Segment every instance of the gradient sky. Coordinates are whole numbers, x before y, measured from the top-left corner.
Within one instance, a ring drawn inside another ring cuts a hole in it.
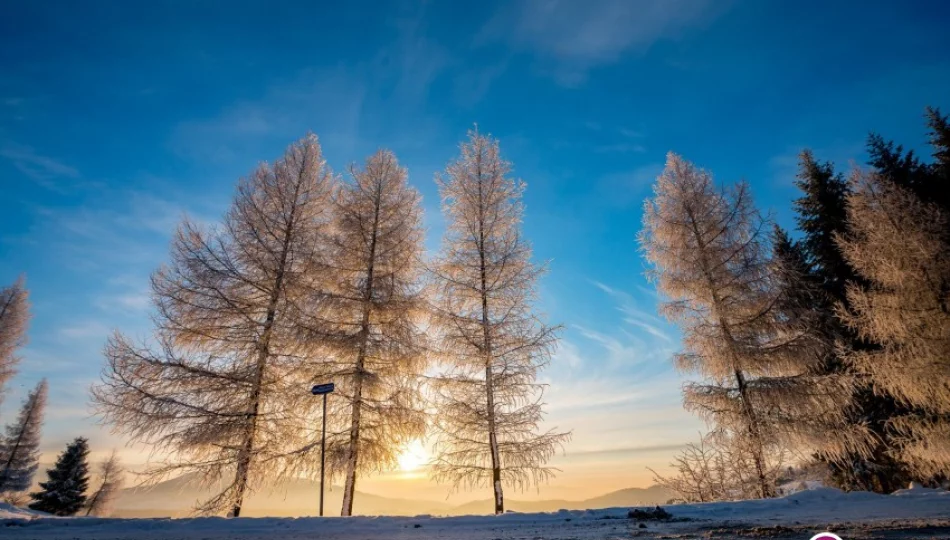
[[[214,222],[226,211],[236,180],[261,160],[272,160],[309,129],[319,134],[330,165],[337,171],[383,146],[395,151],[424,197],[429,248],[437,248],[442,226],[433,174],[447,163],[473,123],[497,137],[516,174],[527,182],[525,230],[539,260],[550,260],[550,271],[541,284],[540,308],[565,328],[559,351],[546,375],[549,424],[574,430],[574,439],[554,463],[565,471],[552,485],[513,498],[581,498],[650,482],[646,466],[661,467],[704,426],[679,406],[682,381],[668,360],[680,344],[677,330],[656,317],[656,300],[635,241],[643,200],[670,149],[730,180],[748,179],[760,204],[790,226],[796,154],[805,146],[842,165],[864,161],[863,142],[872,129],[917,149],[924,145],[923,108],[929,104],[950,109],[948,2],[621,0],[485,2],[257,2],[0,2],[0,283],[27,274],[34,316],[21,370],[0,414],[7,421],[27,389],[46,376],[52,388],[43,448],[51,454],[76,435],[89,436],[97,453],[123,444],[89,417],[87,390],[102,368],[101,346],[114,328],[139,337],[149,333],[148,274],[166,259],[171,233],[183,213]],[[360,483],[369,492],[443,498],[447,490],[415,475],[392,474]],[[126,448],[127,462],[141,463],[142,449]],[[451,499],[486,498],[488,491]]]

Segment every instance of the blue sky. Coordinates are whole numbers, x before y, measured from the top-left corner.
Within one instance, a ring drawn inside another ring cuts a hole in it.
[[[552,322],[565,324],[561,349],[547,374],[551,424],[574,429],[574,440],[557,463],[566,472],[540,496],[576,496],[647,483],[646,465],[660,466],[703,425],[679,407],[681,379],[668,363],[679,334],[655,315],[656,301],[635,242],[643,202],[668,150],[677,151],[725,180],[748,179],[762,207],[790,226],[796,153],[806,146],[837,163],[863,162],[863,143],[872,130],[916,148],[923,148],[922,109],[929,104],[950,109],[950,34],[945,32],[950,6],[941,2],[539,0],[512,2],[357,2],[121,2],[115,1],[6,3],[0,27],[0,283],[26,273],[34,307],[31,340],[12,393],[0,412],[4,420],[39,377],[51,379],[51,414],[43,446],[53,452],[74,435],[90,435],[99,452],[121,443],[95,426],[87,408],[87,387],[99,376],[103,340],[114,327],[141,337],[148,333],[148,275],[166,256],[171,232],[183,213],[213,222],[225,211],[236,180],[261,160],[273,160],[293,140],[312,130],[319,135],[331,166],[338,171],[383,145],[395,151],[424,197],[429,248],[437,248],[442,226],[433,174],[446,164],[473,123],[496,136],[527,188],[525,228],[538,260],[550,260],[550,271],[542,283],[540,305]]]

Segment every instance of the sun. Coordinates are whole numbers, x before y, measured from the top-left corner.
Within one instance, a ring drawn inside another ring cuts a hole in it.
[[[416,439],[406,446],[397,458],[397,460],[400,470],[404,472],[411,472],[417,470],[427,463],[428,459],[428,454],[421,440]]]

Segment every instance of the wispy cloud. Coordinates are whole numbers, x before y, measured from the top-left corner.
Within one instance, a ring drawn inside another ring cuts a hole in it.
[[[585,451],[597,451],[629,444],[628,434],[651,432],[648,436],[640,435],[637,444],[678,444],[696,429],[696,423],[680,404],[682,379],[673,371],[670,358],[674,351],[674,340],[661,321],[639,305],[632,294],[593,280],[590,284],[609,296],[615,307],[615,316],[602,321],[570,325],[568,330],[571,335],[562,340],[551,366],[542,376],[548,387],[545,396],[552,426],[573,428],[580,444],[572,445]]]
[[[633,129],[623,127],[618,129],[618,132],[623,136],[629,138],[640,138],[645,136],[645,132],[643,130]]]
[[[630,169],[606,174],[597,180],[596,193],[598,200],[615,207],[626,207],[634,205],[641,205],[644,197],[649,189],[663,169],[664,164],[660,162],[651,162]]]
[[[639,354],[643,349],[643,343],[625,343],[616,337],[599,332],[576,324],[575,328],[586,338],[597,343],[607,352],[606,356],[601,357],[608,368],[626,365],[632,365],[644,361],[644,358]]]
[[[624,291],[592,279],[590,284],[609,296],[618,315],[614,323],[605,328],[602,324],[597,326],[584,323],[574,324],[569,328],[584,340],[564,339],[556,354],[555,364],[560,369],[574,375],[582,371],[602,373],[614,370],[635,368],[640,370],[641,376],[660,373],[664,368],[664,363],[673,352],[677,338],[672,327],[653,313],[655,297],[645,302]],[[642,363],[652,365],[644,369],[638,368]]]
[[[126,194],[126,200],[124,206],[127,210],[113,214],[111,220],[117,225],[126,229],[138,229],[155,233],[165,236],[170,236],[184,215],[187,207],[182,202],[163,198],[142,191],[131,191]],[[199,221],[203,218],[199,215],[191,219]]]
[[[488,92],[493,83],[507,70],[511,58],[505,57],[498,61],[484,66],[466,70],[456,77],[454,81],[456,100],[464,106],[470,106],[479,102]]]
[[[20,355],[30,363],[25,362],[23,367],[29,369],[30,373],[37,375],[36,379],[38,380],[40,376],[51,374],[61,375],[75,369],[75,358],[71,356],[64,357],[51,351],[48,347],[31,345],[19,351]],[[27,378],[29,388],[25,387],[21,379],[21,392],[23,397],[36,381],[32,381]]]
[[[373,73],[380,75],[392,75],[395,79],[394,90],[400,100],[406,102],[420,102],[426,99],[431,85],[440,74],[452,63],[453,59],[446,48],[426,36],[426,25],[425,8],[423,4],[413,16],[396,19],[397,38],[394,43],[380,52],[374,64]]]
[[[565,365],[570,371],[581,367],[584,363],[584,359],[581,355],[580,351],[576,345],[572,342],[567,340],[561,340],[555,355],[557,365]]]
[[[616,448],[610,448],[594,450],[584,450],[571,452],[571,456],[600,457],[626,457],[632,455],[659,452],[673,452],[681,449],[686,445],[679,443],[672,444],[662,444],[639,446],[632,446]]]
[[[593,279],[591,283],[615,300],[617,310],[624,314],[623,321],[629,325],[635,326],[668,343],[672,343],[674,339],[666,329],[670,326],[651,311],[645,310],[640,307],[643,303],[636,300],[631,294],[609,286]]]
[[[583,2],[568,0],[526,0],[513,3],[489,22],[483,33],[501,39],[509,39],[519,46],[529,49],[545,59],[554,61],[555,65],[551,71],[559,82],[567,86],[575,86],[585,81],[589,69],[617,61],[624,53],[643,51],[662,39],[677,38],[687,31],[706,23],[722,13],[725,3],[708,0],[667,0],[645,1],[617,0],[591,0]]]
[[[62,337],[73,339],[99,339],[103,340],[108,336],[111,331],[110,327],[98,321],[83,321],[69,326],[63,327],[59,332]]]
[[[241,161],[266,141],[279,140],[281,145],[305,134],[309,128],[317,128],[321,136],[343,146],[352,146],[356,142],[366,90],[364,84],[342,69],[328,70],[303,70],[293,79],[274,83],[262,98],[255,100],[243,100],[226,106],[213,116],[184,121],[175,128],[170,141],[171,149],[179,155],[205,163],[218,165]]]
[[[161,184],[155,184],[155,191],[162,193],[161,197],[137,190],[102,191],[99,196],[80,206],[73,207],[37,206],[31,208],[36,217],[24,237],[26,241],[36,239],[49,246],[52,259],[57,264],[77,272],[95,274],[100,279],[110,280],[117,275],[134,271],[145,278],[163,260],[176,225],[184,215],[199,223],[212,222],[224,197],[195,196]],[[130,310],[143,300],[134,296],[142,292],[140,283],[134,287],[110,285],[99,291],[107,297],[91,300],[101,308],[107,304],[112,308]]]
[[[151,297],[146,290],[141,292],[133,292],[111,295],[105,295],[96,300],[95,304],[99,308],[109,312],[142,313],[148,310],[151,304]]]
[[[644,142],[647,133],[642,129],[633,129],[626,126],[605,128],[600,123],[588,122],[584,126],[592,132],[591,137],[594,141],[590,148],[596,153],[602,153],[637,154],[646,152],[647,148]]]
[[[632,297],[627,293],[618,289],[616,289],[596,280],[589,280],[594,286],[611,296],[611,297],[624,303],[632,302]]]
[[[622,142],[597,146],[596,146],[594,150],[599,153],[641,153],[646,152],[646,148],[643,144],[628,142]]]
[[[591,464],[622,460],[629,466],[646,454],[654,453],[662,455],[661,464],[670,452],[663,449],[677,449],[702,429],[702,420],[684,410],[681,404],[681,379],[670,371],[658,376],[649,376],[636,369],[624,372],[601,370],[589,365],[587,372],[578,372],[570,379],[553,381],[546,396],[548,404],[548,419],[543,428],[554,427],[573,430],[574,437],[565,457],[557,457],[554,464],[581,461]]]
[[[8,141],[0,143],[0,155],[10,161],[20,171],[25,175],[48,189],[62,191],[62,187],[52,180],[59,178],[79,178],[80,174],[78,170],[54,158],[39,153],[31,147]]]
[[[651,335],[660,339],[668,343],[673,343],[674,339],[664,328],[668,326],[664,321],[652,314],[637,307],[637,303],[628,295],[614,290],[612,295],[616,298],[621,298],[621,303],[617,309],[621,311],[624,315],[623,321],[628,324],[644,330]],[[609,289],[604,285],[599,283],[596,285]]]
[[[543,382],[549,385],[545,397],[550,406],[550,412],[560,414],[564,411],[587,415],[592,419],[596,416],[602,416],[608,420],[624,409],[633,409],[635,405],[644,405],[658,401],[678,402],[680,379],[667,368],[667,359],[655,359],[659,367],[664,368],[661,373],[645,369],[621,369],[616,366],[599,366],[597,354],[587,357],[583,366],[568,373],[545,374]]]
[[[441,125],[441,116],[427,114],[430,89],[456,62],[449,50],[429,36],[424,6],[414,12],[392,18],[395,38],[361,61],[317,68],[301,69],[281,79],[271,81],[260,96],[225,104],[213,114],[180,122],[171,135],[169,145],[175,153],[203,164],[246,166],[248,156],[271,157],[260,153],[263,146],[278,148],[312,130],[320,136],[326,155],[351,155],[389,142],[378,138],[378,134],[398,124],[399,144],[404,147],[413,143],[425,148],[425,137]],[[494,75],[487,67],[479,76],[484,88],[475,83],[470,87],[472,100],[481,97]]]
[[[110,315],[136,316],[145,314],[151,306],[151,297],[149,275],[144,273],[119,274],[107,279],[103,285],[104,291],[94,302],[99,309]]]

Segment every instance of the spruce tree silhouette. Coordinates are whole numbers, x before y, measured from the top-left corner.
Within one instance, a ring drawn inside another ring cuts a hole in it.
[[[40,484],[42,490],[29,496],[35,501],[28,506],[32,509],[45,512],[59,516],[70,516],[76,514],[85,504],[89,478],[87,457],[89,452],[87,439],[79,437],[65,447],[64,452],[60,454],[53,469],[47,470],[48,480]]]

